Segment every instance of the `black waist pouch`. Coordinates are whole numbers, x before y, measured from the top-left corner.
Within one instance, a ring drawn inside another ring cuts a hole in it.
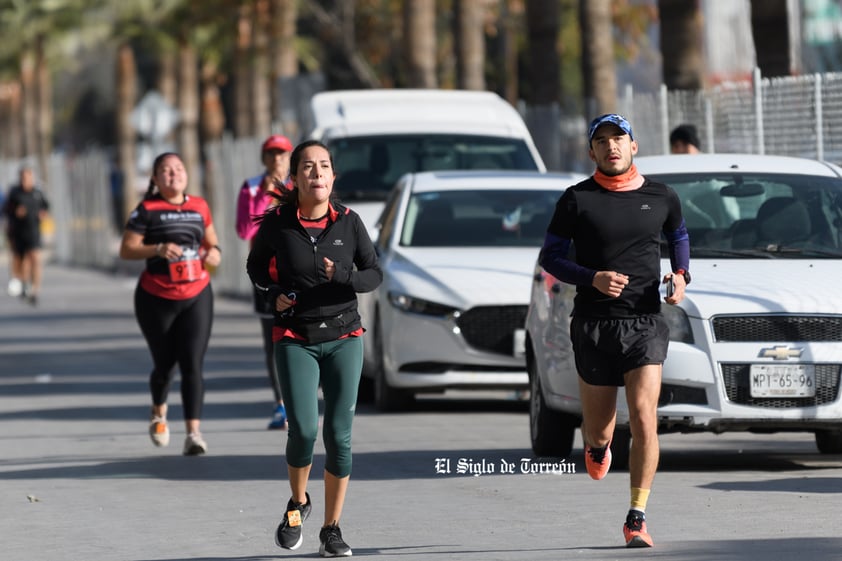
[[[285,318],[284,323],[289,329],[305,338],[308,343],[315,344],[335,340],[348,333],[355,330],[359,323],[359,314],[353,313],[345,313],[329,318],[325,318],[317,320],[298,317]]]

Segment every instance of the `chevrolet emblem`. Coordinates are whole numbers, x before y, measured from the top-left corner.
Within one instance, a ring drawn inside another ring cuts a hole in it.
[[[801,348],[790,348],[786,346],[773,346],[775,347],[761,349],[758,356],[762,358],[771,358],[775,360],[787,360],[790,358],[800,358],[804,350]]]

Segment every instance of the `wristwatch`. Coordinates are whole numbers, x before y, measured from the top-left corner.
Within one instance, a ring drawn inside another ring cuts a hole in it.
[[[683,276],[683,277],[685,281],[685,285],[689,285],[691,281],[691,277],[690,272],[683,269],[678,269],[674,274]]]

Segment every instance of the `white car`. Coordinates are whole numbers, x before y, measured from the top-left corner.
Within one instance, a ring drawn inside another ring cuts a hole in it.
[[[662,303],[662,310],[670,325],[670,347],[664,367],[658,415],[661,432],[796,431],[813,432],[820,452],[842,454],[842,397],[839,392],[842,363],[842,300],[837,283],[842,276],[842,169],[829,163],[778,156],[716,154],[710,155],[636,157],[637,169],[645,176],[671,185],[678,193],[690,237],[692,279],[683,302],[676,307]],[[569,319],[575,287],[559,282],[537,266],[526,325],[526,348],[530,382],[531,445],[537,456],[567,456],[571,451],[575,430],[581,422],[581,408],[569,336]],[[618,399],[618,426],[612,442],[613,464],[626,467],[629,449],[628,412],[622,390]],[[663,274],[670,271],[665,248],[661,267]]]
[[[448,171],[406,174],[398,181],[387,200],[375,241],[385,278],[377,291],[360,295],[360,311],[366,328],[364,381],[373,386],[376,405],[383,410],[398,409],[407,404],[417,392],[441,391],[449,388],[526,389],[528,382],[524,352],[524,326],[533,267],[556,201],[566,187],[580,181],[583,176],[557,173]]]

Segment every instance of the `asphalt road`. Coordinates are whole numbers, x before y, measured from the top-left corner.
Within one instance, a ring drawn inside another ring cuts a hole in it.
[[[135,278],[48,266],[44,291],[37,309],[0,292],[0,561],[182,560],[207,561],[318,557],[318,529],[323,514],[322,483],[316,477],[309,488],[315,505],[301,550],[291,553],[274,546],[273,533],[289,495],[283,458],[285,434],[264,429],[272,410],[259,347],[259,327],[248,302],[217,297],[214,331],[206,361],[207,399],[203,430],[210,449],[205,457],[183,457],[180,452],[184,436],[177,387],[171,401],[172,445],[154,449],[146,435],[149,400],[146,384],[150,362],[131,309]],[[341,527],[356,556],[404,560],[619,560],[643,558],[690,561],[737,560],[842,560],[842,539],[839,530],[842,458],[818,455],[811,435],[664,435],[661,466],[646,513],[655,549],[625,550],[620,529],[628,506],[628,474],[619,471],[596,483],[585,474],[580,448],[565,462],[536,460],[530,453],[526,404],[505,393],[460,393],[421,399],[412,411],[381,415],[361,403],[354,432],[354,471]],[[324,450],[319,443],[313,474],[321,474]],[[7,280],[4,260],[0,280]]]

